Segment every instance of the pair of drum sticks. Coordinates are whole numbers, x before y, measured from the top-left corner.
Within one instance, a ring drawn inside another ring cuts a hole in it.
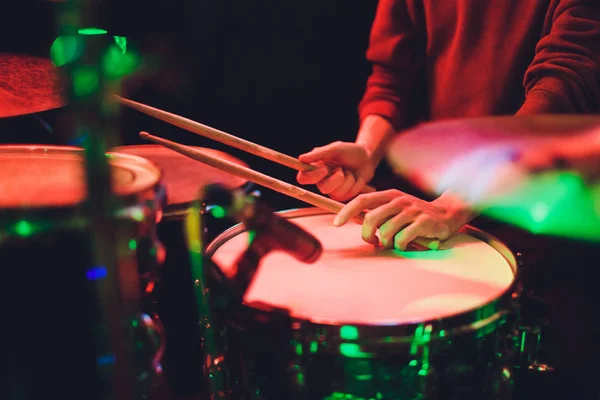
[[[306,190],[253,170],[239,165],[210,155],[204,154],[190,147],[146,133],[141,131],[140,136],[145,139],[161,145],[190,158],[283,194],[331,212],[337,213],[343,208],[344,204],[329,198]],[[312,170],[314,166],[304,163],[297,159],[251,142],[177,115],[121,97],[115,96],[119,102],[141,112],[186,130],[241,150],[299,171]],[[439,240],[423,238],[418,238],[413,241],[419,245],[428,249],[435,250],[439,249]],[[367,186],[365,192],[374,192],[374,188]],[[362,222],[365,213],[361,213],[358,218]]]

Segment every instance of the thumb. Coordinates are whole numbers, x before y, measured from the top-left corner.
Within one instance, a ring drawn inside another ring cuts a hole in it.
[[[307,153],[300,155],[299,158],[300,161],[308,163],[312,163],[323,160],[326,161],[334,159],[339,157],[341,149],[340,143],[332,143],[325,146],[315,148],[311,151]]]

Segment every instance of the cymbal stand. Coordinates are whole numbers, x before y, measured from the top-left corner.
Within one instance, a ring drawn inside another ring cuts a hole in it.
[[[203,334],[203,347],[205,355],[205,373],[208,377],[208,383],[211,400],[224,399],[231,397],[227,394],[225,374],[224,354],[220,351],[211,314],[211,308],[209,302],[207,289],[205,285],[206,277],[204,262],[203,235],[203,226],[201,217],[203,189],[201,193],[188,212],[185,222],[185,235],[190,258],[196,303],[200,326]]]
[[[130,400],[140,397],[135,388],[133,322],[139,311],[136,302],[139,291],[139,280],[132,278],[132,265],[119,265],[118,239],[116,221],[114,217],[118,204],[112,192],[109,166],[105,154],[107,149],[120,145],[116,126],[118,107],[108,103],[109,92],[115,89],[117,79],[110,80],[105,73],[104,57],[107,50],[102,36],[84,36],[78,34],[81,27],[95,27],[94,16],[99,14],[94,8],[95,3],[84,0],[69,0],[60,6],[58,14],[59,35],[69,39],[70,46],[65,46],[64,59],[61,67],[65,72],[71,107],[72,136],[83,138],[88,197],[83,209],[91,222],[88,228],[91,241],[89,271],[95,271],[89,279],[93,281],[98,298],[98,316],[95,342],[98,360],[112,359],[108,384],[111,397],[117,400]],[[90,388],[91,393],[86,393],[82,398],[94,399],[100,396]],[[97,374],[101,369],[99,360],[96,368]]]

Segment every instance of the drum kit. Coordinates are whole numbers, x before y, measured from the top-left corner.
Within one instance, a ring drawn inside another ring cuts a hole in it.
[[[181,397],[202,394],[211,399],[511,399],[519,371],[551,373],[552,367],[544,363],[541,318],[522,318],[521,311],[524,295],[519,257],[495,237],[468,225],[445,242],[419,238],[410,251],[383,250],[362,242],[359,222],[336,228],[331,221],[344,204],[250,169],[245,162],[213,149],[187,146],[143,132],[141,136],[155,144],[114,147],[105,155],[118,205],[110,217],[116,227],[110,240],[119,263],[116,278],[121,298],[113,298],[107,309],[131,302],[141,305],[128,326],[134,349],[114,342],[101,349],[94,337],[108,326],[98,316],[103,292],[93,285],[111,272],[99,264],[89,268],[94,221],[81,206],[90,192],[83,147],[32,145],[0,145],[0,259],[9,260],[5,304],[20,304],[17,308],[5,307],[9,340],[6,376],[11,398],[36,398],[58,393],[63,398],[116,398],[114,387],[122,359],[115,357],[115,346],[130,356],[135,397],[153,398],[164,375],[172,392]],[[579,134],[600,126],[598,118],[543,117],[535,118],[493,118],[425,124],[403,134],[392,144],[388,159],[396,171],[434,194],[450,188],[469,196],[475,184],[473,172],[483,161],[455,167],[469,153],[490,149],[522,148],[553,140],[554,135]],[[55,68],[44,60],[11,55],[0,56],[0,117],[6,118],[65,106]],[[115,101],[190,131],[298,170],[313,168],[297,159],[179,116],[114,95]],[[299,199],[315,207],[274,213],[262,203],[256,185]],[[586,228],[572,222],[568,235],[589,237],[600,228],[596,189],[576,212],[588,214]],[[535,177],[522,173],[510,197],[523,199],[517,206],[529,209],[549,193],[519,196]],[[470,197],[474,205],[486,210],[500,203],[480,193],[507,193],[503,187],[485,189]]]

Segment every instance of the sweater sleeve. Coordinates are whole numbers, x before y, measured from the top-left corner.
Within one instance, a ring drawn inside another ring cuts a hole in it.
[[[546,20],[545,34],[537,44],[535,57],[526,72],[524,78],[526,97],[525,101],[517,115],[553,113],[594,113],[600,109],[600,0],[552,0],[552,6]]]
[[[359,115],[361,122],[366,116],[374,114],[387,119],[397,131],[407,124],[408,106],[410,102],[414,84],[418,81],[421,71],[424,48],[424,44],[418,42],[416,28],[406,1],[396,0],[379,0],[375,17],[371,31],[369,47],[367,51],[367,58],[373,65],[372,73],[367,81],[365,93],[358,107]]]

